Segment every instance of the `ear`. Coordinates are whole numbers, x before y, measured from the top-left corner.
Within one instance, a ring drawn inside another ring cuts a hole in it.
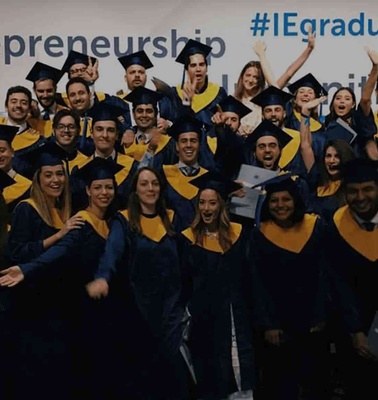
[[[90,191],[88,186],[85,187],[85,188],[87,196],[90,197],[91,197]]]

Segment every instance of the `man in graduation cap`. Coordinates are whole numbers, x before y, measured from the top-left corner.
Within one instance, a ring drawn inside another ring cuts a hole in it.
[[[119,130],[118,109],[103,102],[98,104],[93,108],[91,132],[91,136],[94,144],[94,153],[88,157],[72,171],[72,185],[73,207],[75,211],[81,208],[86,199],[85,187],[79,183],[75,176],[77,169],[81,168],[97,156],[106,159],[123,167],[115,176],[118,187],[117,195],[121,208],[125,208],[127,203],[127,196],[129,192],[132,177],[139,164],[132,158],[117,151],[116,146]]]
[[[285,127],[286,110],[287,104],[294,96],[273,86],[270,86],[252,99],[251,101],[261,107],[263,120],[268,120],[288,134],[292,138],[289,142],[288,145],[283,148],[279,164],[279,168],[289,170],[294,173],[301,174],[306,173],[303,163],[300,150],[301,140],[299,131]]]
[[[138,87],[145,87],[147,79],[146,70],[152,68],[153,64],[143,49],[142,50],[131,54],[119,57],[118,60],[126,71],[124,76],[128,91],[133,91]],[[158,101],[158,106],[157,127],[164,133],[172,124],[176,116],[173,104],[168,96],[162,96]],[[116,93],[120,97],[129,102],[127,98],[123,97],[127,94],[122,90]],[[133,125],[135,125],[135,121],[133,120]],[[132,114],[130,118],[134,118]]]
[[[195,113],[197,118],[210,126],[213,114],[212,109],[224,99],[227,97],[225,90],[215,83],[209,82],[207,74],[207,58],[212,48],[200,42],[190,39],[186,44],[178,56],[175,61],[184,65],[184,71],[182,83],[172,89],[172,95],[179,115],[182,115],[179,111],[183,105],[189,105]],[[188,92],[193,92],[192,96],[188,96],[184,90],[184,83]]]
[[[340,364],[346,374],[344,377],[347,388],[347,399],[366,399],[371,397],[372,393],[376,393],[376,379],[378,375],[378,365],[377,358],[373,356],[367,341],[367,336],[375,315],[378,310],[377,286],[378,276],[378,163],[373,161],[364,159],[355,159],[345,164],[342,173],[343,179],[342,184],[347,204],[335,212],[325,243],[327,243],[326,253],[335,291],[332,293],[336,309],[339,314],[341,324],[340,328],[343,333],[339,341],[336,341],[336,355],[340,357]]]
[[[138,86],[124,98],[132,104],[132,114],[136,125],[132,128],[135,133],[134,142],[124,146],[125,153],[140,162],[140,167],[147,165],[156,168],[160,168],[162,164],[174,164],[177,160],[174,140],[170,136],[162,134],[158,127],[158,102],[162,99],[164,95],[158,92],[146,88],[142,86]]]
[[[6,96],[5,105],[7,116],[0,116],[0,124],[17,127],[16,135],[13,140],[12,145],[14,152],[13,166],[21,174],[25,175],[29,166],[22,161],[22,158],[25,154],[44,143],[46,139],[37,131],[31,127],[27,120],[30,114],[31,109],[32,97],[30,90],[22,86],[15,86],[8,89]]]
[[[6,186],[3,191],[3,195],[9,214],[12,212],[15,207],[20,201],[29,197],[31,181],[14,170],[12,162],[14,153],[14,150],[12,146],[12,142],[17,132],[17,128],[12,126],[0,125],[0,170],[7,174],[14,182],[10,185]]]
[[[195,200],[199,189],[189,183],[195,177],[199,177],[208,171],[199,164],[199,158],[203,123],[197,119],[190,116],[183,116],[178,118],[169,130],[169,134],[176,142],[176,148],[179,160],[177,164],[171,165],[163,165],[162,170],[166,183],[167,206],[175,211],[178,223],[177,230],[182,230],[187,228],[191,223],[195,214]]]
[[[46,137],[49,137],[52,133],[52,121],[56,113],[60,110],[67,107],[65,107],[56,103],[57,84],[61,78],[62,74],[62,71],[40,62],[36,62],[26,77],[27,80],[33,82],[33,89],[38,101],[38,107],[36,115],[28,119],[29,124],[35,129],[37,130]]]

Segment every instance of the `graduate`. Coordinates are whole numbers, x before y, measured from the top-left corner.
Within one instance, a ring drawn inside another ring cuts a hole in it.
[[[53,271],[47,270],[43,277],[25,282],[14,289],[11,305],[11,341],[9,345],[13,348],[10,370],[13,377],[13,391],[14,399],[21,399],[31,395],[44,399],[55,398],[63,400],[69,398],[71,385],[69,378],[70,360],[68,349],[69,345],[69,338],[64,322],[65,298],[65,287],[59,279],[58,268]],[[60,240],[71,230],[82,226],[82,218],[78,216],[70,217],[70,193],[67,176],[61,160],[52,154],[42,152],[36,159],[37,170],[34,175],[30,193],[30,198],[19,203],[13,213],[8,243],[10,262],[14,265],[31,262]],[[5,277],[5,283],[9,280]]]
[[[327,310],[328,289],[324,271],[325,267],[322,255],[324,230],[322,221],[315,215],[306,214],[304,204],[300,196],[296,185],[290,177],[284,175],[274,178],[265,185],[266,196],[261,209],[261,224],[253,230],[252,256],[254,260],[253,267],[253,294],[254,320],[257,333],[255,339],[256,360],[259,370],[259,384],[254,394],[254,399],[298,399],[300,389],[309,398],[326,399],[326,371],[327,343],[324,328],[328,317]]]
[[[127,209],[118,213],[112,223],[104,254],[102,258],[94,281],[88,284],[87,289],[90,296],[96,298],[107,296],[109,289],[117,287],[123,302],[122,313],[119,317],[118,332],[121,332],[122,341],[119,346],[124,352],[124,364],[120,372],[123,378],[113,383],[119,387],[121,398],[140,399],[186,399],[189,393],[185,385],[185,375],[184,362],[179,352],[181,341],[181,321],[184,314],[179,302],[181,282],[178,250],[172,224],[174,215],[172,211],[165,208],[162,181],[157,172],[144,166],[135,173],[133,180]]]
[[[221,101],[227,97],[226,91],[218,85],[209,81],[207,74],[207,57],[211,51],[211,47],[190,38],[177,57],[175,61],[184,65],[184,74],[181,84],[172,89],[172,95],[174,100],[178,115],[181,115],[180,110],[185,99],[183,87],[186,80],[192,86],[195,93],[191,102],[191,108],[195,113],[197,118],[207,125],[211,126],[211,118],[213,114],[212,109]]]
[[[161,132],[158,128],[158,102],[165,96],[157,92],[140,86],[138,86],[124,98],[132,104],[132,112],[135,123],[133,129],[135,132],[135,141],[124,147],[125,154],[131,156],[142,165],[160,169],[163,164],[169,165],[177,162],[177,157],[174,140],[169,136]]]
[[[196,197],[199,189],[189,183],[194,177],[202,175],[208,171],[199,164],[201,138],[203,133],[202,128],[203,124],[198,119],[188,116],[179,117],[169,130],[169,134],[173,137],[176,142],[176,148],[179,160],[177,164],[171,165],[162,165],[163,177],[166,183],[167,206],[175,211],[177,220],[177,229],[182,230],[188,227],[194,218]]]
[[[346,205],[338,209],[334,215],[328,230],[326,238],[326,253],[332,278],[332,298],[337,314],[336,325],[340,334],[336,338],[336,353],[346,389],[346,399],[369,398],[376,388],[376,379],[378,371],[378,363],[369,346],[367,336],[375,315],[378,310],[378,302],[376,284],[378,277],[378,176],[377,163],[370,160],[356,159],[346,163],[342,171],[342,187],[345,195]]]
[[[101,158],[95,158],[79,171],[85,181],[88,200],[88,206],[77,214],[84,222],[80,229],[72,229],[60,240],[38,257],[28,262],[13,266],[3,272],[0,284],[13,287],[23,281],[33,281],[39,276],[44,276],[49,269],[53,270],[64,264],[64,269],[60,271],[61,278],[65,283],[65,291],[70,295],[65,298],[67,311],[65,323],[70,334],[74,339],[68,349],[74,360],[77,368],[72,368],[71,373],[74,377],[74,385],[72,395],[84,395],[88,399],[103,398],[111,395],[110,370],[103,365],[117,365],[114,361],[115,351],[111,352],[111,342],[110,337],[106,341],[106,335],[111,329],[111,319],[107,316],[112,314],[109,304],[97,303],[89,298],[85,289],[85,285],[92,280],[105,247],[105,243],[109,232],[108,222],[116,211],[114,201],[117,187],[114,176],[117,171],[116,166]],[[103,341],[103,347],[94,353],[93,349],[100,340]]]
[[[197,383],[196,398],[207,399],[223,399],[235,392],[243,391],[244,398],[252,398],[251,390],[255,381],[253,361],[252,340],[252,324],[250,310],[250,285],[248,271],[250,261],[248,257],[248,237],[240,224],[230,222],[226,206],[228,196],[241,186],[217,174],[208,172],[190,182],[200,190],[197,197],[195,217],[190,227],[181,232],[182,248],[180,252],[183,278],[183,298],[191,317],[188,342]]]
[[[0,169],[10,177],[14,182],[3,189],[3,197],[7,206],[9,216],[20,201],[29,197],[30,193],[31,181],[27,178],[16,172],[13,168],[12,162],[14,153],[14,150],[12,146],[12,142],[17,132],[17,128],[6,125],[0,125]]]

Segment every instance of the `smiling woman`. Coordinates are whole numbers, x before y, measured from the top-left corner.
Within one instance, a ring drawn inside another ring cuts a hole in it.
[[[253,283],[254,310],[256,327],[255,353],[259,369],[259,383],[256,393],[270,399],[298,398],[300,387],[312,398],[326,398],[325,386],[326,378],[326,337],[323,329],[327,318],[326,308],[327,302],[326,283],[323,270],[325,266],[322,257],[322,247],[323,225],[320,219],[313,215],[305,214],[305,208],[295,183],[291,177],[281,176],[273,179],[266,187],[267,194],[261,209],[261,225],[253,231],[253,240],[255,256]]]

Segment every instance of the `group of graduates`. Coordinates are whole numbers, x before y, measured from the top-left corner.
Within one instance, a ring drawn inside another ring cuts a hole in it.
[[[241,71],[233,96],[207,78],[207,58],[212,48],[190,38],[175,61],[184,65],[183,81],[175,88],[154,77],[155,90],[146,89],[146,70],[154,67],[144,50],[117,59],[124,66],[128,93],[107,94],[94,90],[99,75],[97,59],[71,50],[61,70],[37,61],[25,78],[33,83],[35,98],[25,86],[13,86],[7,91],[4,114],[0,118],[0,212],[1,216],[0,335],[0,394],[4,399],[17,400],[32,396],[40,399],[149,400],[300,399],[369,398],[378,370],[378,352],[369,335],[378,307],[378,173],[377,114],[370,108],[378,76],[378,52],[367,50],[372,66],[359,103],[350,87],[336,89],[324,119],[322,107],[328,92],[311,73],[287,85],[312,52],[316,41],[310,30],[306,49],[278,80],[274,79],[263,41],[253,46],[259,61],[248,62]],[[250,216],[229,209],[231,201],[246,198],[257,192]],[[66,93],[57,93],[57,83],[68,73]],[[248,166],[249,178],[240,179],[241,168]]]

